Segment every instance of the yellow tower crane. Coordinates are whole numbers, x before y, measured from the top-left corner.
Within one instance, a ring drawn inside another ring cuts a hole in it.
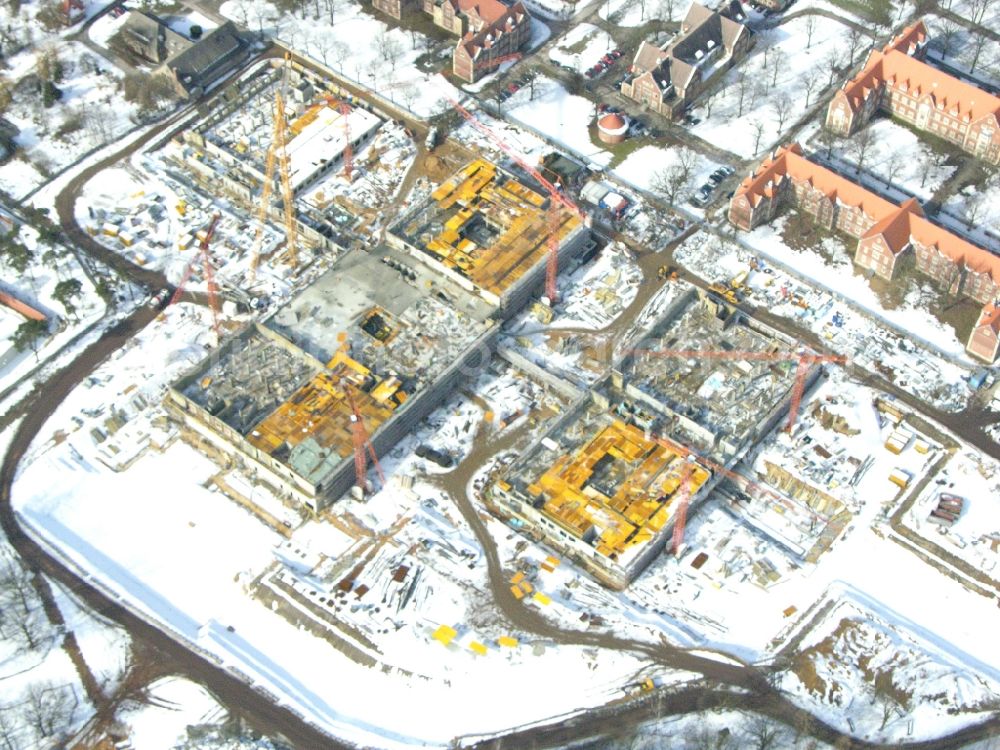
[[[294,268],[297,264],[297,227],[294,214],[293,195],[287,146],[285,96],[291,63],[291,56],[286,53],[282,81],[275,95],[273,135],[272,142],[267,152],[264,178],[257,219],[258,224],[251,256],[250,280],[254,281],[260,260],[260,252],[273,189],[275,164],[278,164],[281,186],[284,224],[286,233],[286,253],[289,264]]]

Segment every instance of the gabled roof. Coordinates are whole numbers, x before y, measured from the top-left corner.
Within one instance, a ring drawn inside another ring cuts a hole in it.
[[[522,2],[519,0],[510,7],[501,5],[503,13],[477,32],[470,31],[459,41],[459,46],[474,60],[485,50],[493,46],[500,34],[511,32],[520,24],[526,21],[529,17],[526,9]]]
[[[904,250],[912,241],[927,247],[933,247],[951,260],[974,272],[988,274],[995,283],[1000,284],[1000,258],[926,219],[916,199],[912,198],[899,205],[886,200],[844,177],[803,157],[800,145],[793,143],[776,151],[772,156],[765,158],[755,172],[743,180],[734,195],[734,199],[743,195],[754,207],[764,198],[773,196],[775,189],[786,176],[796,183],[806,183],[829,199],[860,209],[875,222],[862,237],[883,236],[891,252],[896,254]]]
[[[916,200],[911,198],[894,211],[875,223],[862,237],[867,238],[881,235],[892,253],[897,254],[908,245],[910,240],[910,212],[922,214],[922,210]]]
[[[207,33],[200,41],[167,61],[167,66],[175,72],[182,84],[185,84],[185,77],[190,76],[194,85],[200,85],[203,81],[198,80],[211,69],[243,46],[243,41],[232,22],[227,22]]]
[[[995,333],[1000,334],[1000,303],[995,302],[985,304],[982,310],[978,321],[975,328],[989,327]]]
[[[467,15],[480,20],[487,25],[493,24],[502,18],[508,10],[508,7],[498,0],[456,0],[457,9]]]
[[[659,66],[661,62],[669,57],[668,53],[648,41],[643,41],[638,49],[633,62],[634,69],[638,72],[643,73],[653,69]]]
[[[934,107],[973,122],[991,114],[1000,118],[1000,99],[981,89],[959,80],[911,55],[927,40],[927,32],[921,20],[903,31],[881,50],[871,52],[862,70],[852,79],[844,84],[843,91],[852,109],[856,111],[867,97],[883,83],[916,96],[930,96]]]

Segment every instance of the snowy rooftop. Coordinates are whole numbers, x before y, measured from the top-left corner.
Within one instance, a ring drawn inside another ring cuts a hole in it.
[[[314,177],[328,162],[338,160],[345,149],[348,133],[352,142],[364,139],[381,125],[382,121],[375,115],[361,108],[353,108],[345,115],[327,104],[306,110],[301,119],[311,119],[289,142],[287,147],[292,186],[296,191],[304,184],[310,182]]]

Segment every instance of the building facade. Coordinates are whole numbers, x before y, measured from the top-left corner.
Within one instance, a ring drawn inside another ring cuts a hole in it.
[[[754,40],[749,29],[741,23],[742,16],[738,3],[727,6],[719,13],[697,3],[692,3],[682,24],[679,35],[662,48],[645,40],[640,46],[633,61],[633,77],[622,83],[621,93],[652,111],[672,119],[685,109],[704,91],[747,55]]]
[[[834,94],[828,109],[826,123],[827,129],[844,136],[849,136],[868,121],[877,111],[884,111],[921,130],[929,132],[992,164],[1000,164],[1000,98],[946,74],[923,61],[927,40],[926,28],[921,20],[906,29],[881,50],[870,53],[863,69]]]
[[[729,219],[736,227],[748,231],[771,220],[785,206],[794,206],[809,213],[824,228],[837,230],[858,239],[854,260],[860,266],[887,280],[892,279],[902,258],[912,256],[917,269],[948,291],[984,304],[1000,298],[1000,258],[926,219],[915,198],[898,205],[884,199],[841,176],[805,158],[798,143],[780,149],[763,161],[754,173],[743,181],[730,200]]]

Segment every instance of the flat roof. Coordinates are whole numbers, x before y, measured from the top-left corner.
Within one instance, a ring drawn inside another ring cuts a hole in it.
[[[287,143],[292,188],[296,191],[327,163],[340,157],[346,146],[348,133],[352,142],[364,137],[382,125],[382,119],[360,107],[352,107],[346,116],[330,105],[324,103],[311,106],[298,118],[290,124],[290,138]]]

